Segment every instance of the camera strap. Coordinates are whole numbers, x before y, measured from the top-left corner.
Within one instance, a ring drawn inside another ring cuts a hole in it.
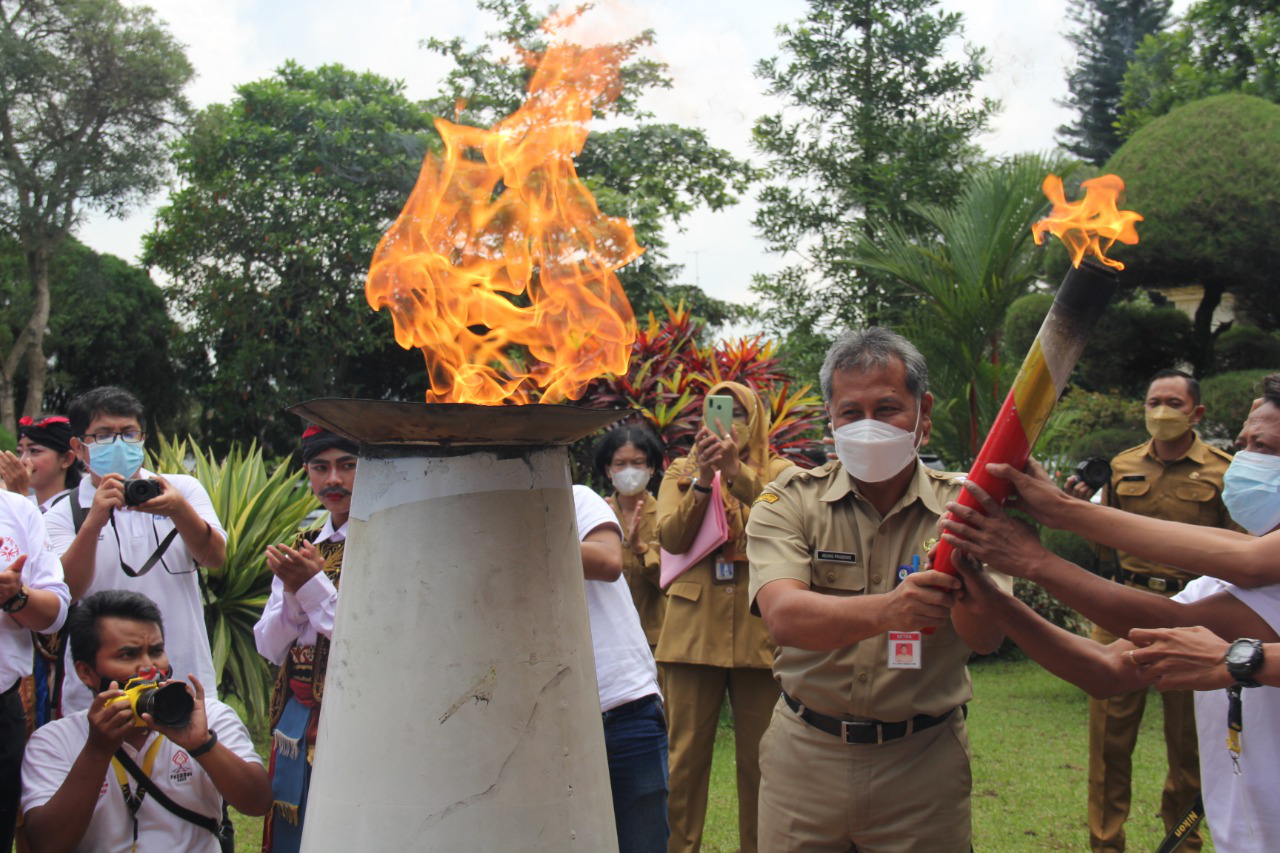
[[[120,747],[111,761],[132,823],[132,846],[136,852],[138,837],[138,825],[137,814],[148,791],[148,782],[154,787],[149,777],[155,763],[160,744],[164,739],[164,735],[158,735],[145,754],[142,769]],[[126,775],[126,767],[130,775],[139,781],[139,789],[136,793],[130,788]]]
[[[122,570],[131,578],[140,577],[148,573],[163,556],[178,533],[176,525],[160,543],[140,569],[136,570],[126,563],[124,559],[114,512],[113,510],[111,517],[111,524],[117,543],[117,549]]]
[[[145,794],[150,794],[153,799],[172,814],[187,822],[210,832],[220,839],[223,832],[222,823],[219,819],[198,813],[175,802],[163,792],[150,777],[150,770],[153,765],[158,745],[163,738],[161,734],[144,759],[144,768],[140,768],[121,748],[116,752],[112,762],[131,813],[133,821],[134,845],[136,850],[138,827],[136,814]],[[127,783],[124,778],[124,770],[136,780],[140,789],[135,798],[131,798]]]

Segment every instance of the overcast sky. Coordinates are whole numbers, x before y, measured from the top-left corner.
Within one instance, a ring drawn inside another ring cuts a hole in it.
[[[184,45],[198,74],[187,94],[196,107],[231,100],[235,85],[264,77],[288,59],[310,67],[333,62],[403,80],[410,98],[432,97],[448,67],[445,60],[417,46],[422,38],[460,36],[475,43],[493,26],[493,19],[477,13],[469,0],[306,0],[148,0]],[[602,0],[590,16],[609,35],[624,36],[649,27],[657,33],[653,56],[669,64],[675,86],[647,102],[659,119],[705,128],[712,143],[748,158],[751,122],[770,107],[752,70],[757,60],[777,54],[776,25],[800,19],[807,5],[799,0]],[[1071,47],[1061,35],[1068,26],[1065,0],[944,0],[942,6],[965,13],[965,40],[987,50],[991,71],[977,93],[1001,100],[1004,107],[980,142],[993,155],[1053,149],[1055,128],[1071,119],[1054,101],[1065,97],[1065,72],[1072,62]],[[748,303],[750,275],[779,268],[785,259],[765,253],[749,226],[754,207],[750,198],[722,213],[697,212],[686,220],[684,233],[671,234],[671,260],[686,266],[684,277],[718,298]],[[122,221],[90,213],[76,235],[95,249],[137,261],[143,233],[150,229],[157,198]],[[1176,0],[1175,11],[1184,10],[1190,0]]]

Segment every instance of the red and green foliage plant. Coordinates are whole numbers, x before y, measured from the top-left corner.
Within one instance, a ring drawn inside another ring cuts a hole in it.
[[[797,388],[777,357],[775,343],[758,335],[704,344],[698,342],[706,322],[696,317],[682,302],[675,306],[664,301],[666,317],[659,319],[652,311],[639,329],[626,376],[607,375],[592,382],[579,403],[592,408],[633,408],[636,412],[630,419],[646,423],[665,444],[667,463],[688,453],[701,420],[703,401],[708,389],[721,381],[736,381],[757,391],[770,413],[770,449],[807,468],[814,464],[804,453],[816,445],[825,415],[820,399],[807,384]]]

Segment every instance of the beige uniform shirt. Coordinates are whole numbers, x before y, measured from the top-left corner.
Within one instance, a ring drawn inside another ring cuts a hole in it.
[[[1126,511],[1148,517],[1213,527],[1235,528],[1221,498],[1224,474],[1232,459],[1231,455],[1204,443],[1198,436],[1182,458],[1166,464],[1155,455],[1151,441],[1122,452],[1113,459],[1110,504]],[[1126,572],[1188,582],[1197,575],[1150,561],[1136,555],[1120,553],[1120,565]]]
[[[775,650],[762,619],[750,613],[747,589],[748,575],[745,553],[736,553],[742,546],[733,532],[743,532],[752,503],[766,482],[794,464],[775,457],[768,462],[766,479],[745,463],[729,490],[734,505],[725,511],[729,517],[730,541],[725,547],[735,560],[735,576],[733,582],[720,582],[715,579],[713,554],[694,566],[668,587],[667,611],[654,655],[657,662],[695,664],[729,668],[770,668]],[[657,513],[659,542],[670,553],[682,553],[690,547],[699,530],[708,501],[698,501],[692,486],[698,470],[687,456],[667,468],[659,493]]]
[[[947,502],[960,492],[963,475],[933,471],[919,463],[904,497],[882,518],[839,463],[833,461],[811,471],[791,470],[766,487],[754,505],[748,525],[748,553],[751,569],[750,593],[753,610],[760,588],[775,580],[795,578],[821,594],[847,596],[890,593],[896,586],[898,569],[918,554],[922,562],[939,535],[935,525]],[[949,623],[923,638],[921,670],[888,669],[888,637],[883,634],[835,651],[815,651],[779,646],[772,669],[783,690],[808,708],[830,716],[897,722],[922,714],[938,716],[969,700],[973,694],[966,664],[971,652]],[[1002,588],[1012,589],[1011,578],[995,575]]]
[[[646,549],[642,555],[623,545],[623,570],[648,643],[651,647],[657,644],[666,609],[665,595],[660,586],[660,549],[657,539],[657,499],[646,492],[641,510],[636,541],[645,545]],[[615,495],[606,499],[625,532],[632,521],[629,515],[625,518]]]

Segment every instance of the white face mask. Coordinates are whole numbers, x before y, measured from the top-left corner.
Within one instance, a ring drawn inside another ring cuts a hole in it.
[[[1280,526],[1280,457],[1247,451],[1237,452],[1223,477],[1222,499],[1233,519],[1254,536],[1261,536]]]
[[[628,467],[611,473],[611,480],[616,490],[622,495],[629,496],[638,494],[644,490],[652,476],[649,468]]]
[[[887,423],[869,418],[865,418],[834,429],[834,447],[838,458],[847,471],[858,481],[870,483],[884,482],[899,473],[913,461],[917,448],[915,429],[907,431]],[[920,412],[918,408],[916,426],[920,423]]]

